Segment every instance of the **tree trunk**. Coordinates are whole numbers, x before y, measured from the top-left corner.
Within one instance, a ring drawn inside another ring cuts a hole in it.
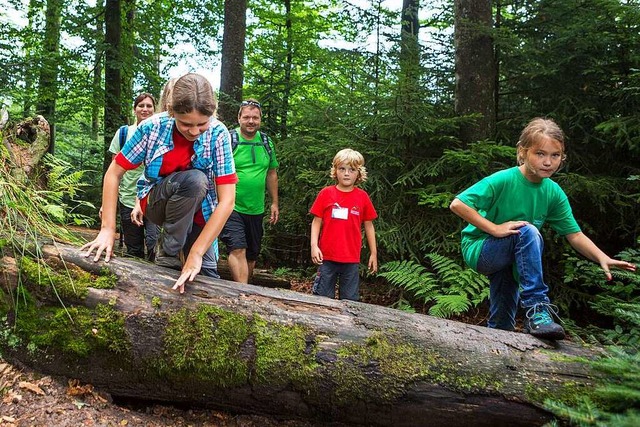
[[[44,179],[44,175],[42,172],[41,160],[48,151],[50,140],[50,127],[44,116],[35,116],[37,117],[28,118],[16,124],[14,129],[4,132],[6,138],[2,143],[6,147],[11,160],[11,168],[8,172],[23,185],[29,185],[29,183]]]
[[[501,331],[352,301],[341,301],[284,290],[258,287],[198,276],[183,296],[170,289],[179,272],[159,268],[145,262],[123,259],[94,263],[73,246],[44,247],[44,265],[22,257],[18,268],[12,258],[3,258],[0,290],[11,292],[17,305],[7,315],[15,325],[10,334],[20,339],[12,345],[1,344],[6,359],[19,360],[47,374],[62,375],[90,383],[114,395],[217,408],[225,410],[377,426],[454,425],[494,426],[542,425],[552,417],[539,407],[545,398],[570,399],[590,389],[590,373],[585,366],[565,356],[593,356],[592,352],[569,342],[546,343],[525,334]],[[18,276],[24,282],[19,291],[15,291]]]
[[[400,54],[399,58],[400,70],[398,82],[398,96],[399,102],[397,103],[396,112],[398,119],[406,126],[411,124],[411,120],[415,113],[415,106],[419,105],[423,102],[419,79],[420,75],[420,59],[419,26],[418,14],[419,10],[419,0],[403,0],[401,15],[400,46]],[[412,151],[410,147],[414,147],[416,143],[413,139],[421,137],[418,135],[405,138],[405,142],[408,152]]]
[[[103,56],[105,40],[104,27],[104,19],[102,16],[104,12],[103,0],[99,0],[95,7],[96,24],[95,33],[95,44],[92,79],[92,90],[93,94],[92,107],[91,136],[94,141],[98,143],[98,137],[100,126],[100,119],[99,115],[104,98],[102,86]]]
[[[463,123],[460,130],[460,139],[465,144],[484,139],[493,138],[495,131],[495,77],[496,69],[494,59],[492,29],[492,9],[490,0],[455,0],[455,24],[454,32],[456,77],[455,100],[455,111],[458,116],[477,115],[476,119]]]
[[[49,152],[53,154],[55,150],[55,109],[57,97],[60,31],[62,8],[62,0],[47,0],[45,31],[41,56],[42,57],[38,86],[38,99],[36,109],[37,113],[42,115],[48,121],[50,128],[50,135]]]
[[[128,124],[135,123],[135,118],[131,118],[133,101],[135,97],[133,89],[136,48],[136,7],[135,0],[120,0],[124,19],[122,22],[121,45],[120,53],[122,62],[121,65],[121,103],[122,115],[125,120],[119,124]]]
[[[247,4],[246,0],[224,0],[224,29],[222,47],[220,98],[219,118],[229,126],[236,122],[238,106],[242,100],[244,60],[246,29],[246,14]]]
[[[109,148],[112,138],[119,126],[126,122],[122,114],[122,107],[121,100],[122,96],[121,79],[121,73],[122,59],[120,51],[121,47],[121,34],[122,30],[121,17],[121,7],[120,0],[106,0],[105,7],[105,92],[104,124],[103,167],[102,175],[104,175],[111,162],[112,158]]]
[[[291,0],[284,0],[286,21],[285,19],[285,40],[286,60],[284,66],[284,79],[282,83],[283,88],[282,93],[282,100],[279,117],[279,137],[283,140],[287,138],[288,134],[288,120],[287,122],[291,93],[293,61],[293,54],[294,46],[293,37],[292,4]],[[274,134],[277,128],[273,128]]]

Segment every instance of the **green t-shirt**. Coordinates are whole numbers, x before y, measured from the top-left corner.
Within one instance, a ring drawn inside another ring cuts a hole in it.
[[[137,181],[144,171],[144,167],[142,163],[139,167],[133,170],[126,171],[120,183],[119,190],[119,201],[124,205],[130,208],[135,207],[135,200],[137,192]],[[119,130],[115,133],[110,145],[109,150],[113,155],[119,153],[122,147],[120,147],[120,133]],[[137,125],[129,125],[126,140],[128,141],[133,135],[137,129]]]
[[[268,152],[262,144],[261,133],[258,131],[252,140],[247,140],[243,138],[238,127],[237,131],[239,143],[234,151],[234,159],[238,181],[236,185],[236,194],[235,209],[237,212],[249,215],[256,215],[264,213],[265,209],[265,194],[267,174],[268,170],[278,168],[278,164],[273,143],[269,138],[269,142],[271,149],[271,160]],[[247,145],[239,144],[245,142],[257,143],[259,145]]]
[[[549,179],[544,179],[539,183],[534,183],[526,179],[517,166],[493,174],[483,179],[456,196],[461,201],[478,212],[487,219],[496,224],[501,224],[508,221],[527,221],[540,230],[546,222],[561,236],[581,231],[579,226],[574,218],[566,195],[557,183]],[[463,256],[467,264],[475,270],[484,241],[490,235],[470,224],[462,232],[462,240],[461,244]]]

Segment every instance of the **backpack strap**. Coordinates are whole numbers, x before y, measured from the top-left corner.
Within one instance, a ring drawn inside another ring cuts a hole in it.
[[[128,130],[128,125],[124,125],[119,128],[119,135],[120,149],[121,151],[123,147],[126,142]]]
[[[240,142],[238,133],[235,129],[231,129],[229,132],[231,139],[231,144],[232,152],[236,152],[235,151],[238,145],[257,145],[257,143]],[[261,136],[261,143],[266,151],[269,157],[270,163],[272,159],[272,149],[269,143],[269,138],[267,134],[263,132],[260,132]],[[255,163],[255,157],[254,160]]]
[[[231,139],[231,143],[232,153],[234,152],[237,147],[239,143],[239,138],[236,129],[232,129],[229,131]]]
[[[262,143],[269,156],[270,161],[271,163],[272,157],[272,151],[271,147],[269,143],[269,139],[267,134],[263,132],[260,132],[261,134]]]

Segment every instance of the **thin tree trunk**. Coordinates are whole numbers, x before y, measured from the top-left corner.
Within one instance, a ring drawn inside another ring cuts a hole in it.
[[[221,68],[220,99],[219,118],[229,126],[235,123],[239,104],[242,100],[243,91],[245,42],[246,34],[246,14],[247,4],[246,0],[225,0],[224,5],[225,10]]]
[[[287,121],[291,88],[292,84],[291,79],[293,64],[293,34],[292,9],[291,0],[285,0],[285,14],[286,18],[285,25],[285,38],[286,60],[284,66],[284,72],[283,91],[282,102],[279,117],[280,115],[280,121],[279,131],[281,139],[287,139]]]
[[[25,36],[24,43],[25,56],[24,75],[25,86],[24,93],[22,118],[26,118],[30,116],[34,101],[34,94],[33,94],[35,78],[35,71],[33,64],[35,57],[37,41],[39,32],[36,26],[36,15],[38,8],[38,2],[35,0],[30,0],[28,7],[28,31]]]
[[[45,32],[42,49],[42,58],[38,86],[38,98],[36,108],[37,113],[43,115],[48,122],[50,127],[50,137],[49,152],[53,154],[55,151],[55,111],[57,96],[59,55],[60,30],[62,10],[62,0],[47,0],[45,24]]]
[[[460,139],[465,144],[475,141],[494,137],[495,131],[495,78],[496,72],[494,60],[492,30],[492,12],[490,0],[455,0],[455,27],[454,31],[456,76],[455,103],[455,111],[458,116],[479,115],[476,119],[465,122],[460,128]]]
[[[91,131],[92,139],[97,142],[99,133],[100,123],[99,115],[102,103],[104,98],[102,86],[102,78],[105,37],[104,30],[104,6],[101,0],[96,5],[96,19],[95,42],[93,78],[92,87],[93,95],[92,114]]]
[[[125,18],[122,24],[121,45],[121,80],[122,78],[121,94],[122,114],[125,119],[121,124],[131,124],[131,114],[134,95],[133,91],[134,67],[136,52],[136,37],[135,33],[136,5],[135,0],[121,0]]]
[[[121,33],[122,29],[121,20],[121,11],[120,0],[106,0],[105,13],[105,98],[104,117],[103,176],[111,162],[111,153],[108,151],[112,138],[119,126],[126,122],[122,114],[121,69],[122,62],[121,53]]]

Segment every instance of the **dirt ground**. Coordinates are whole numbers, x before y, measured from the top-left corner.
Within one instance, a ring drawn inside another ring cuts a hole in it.
[[[196,409],[182,409],[154,404],[144,405],[138,404],[136,408],[121,406],[112,403],[110,396],[93,389],[90,384],[81,384],[76,381],[41,375],[26,368],[20,368],[0,359],[0,427],[33,427],[122,426],[166,427],[170,426],[235,427],[318,427],[322,425],[300,420],[279,420],[272,418],[254,415],[235,415],[217,411]]]

